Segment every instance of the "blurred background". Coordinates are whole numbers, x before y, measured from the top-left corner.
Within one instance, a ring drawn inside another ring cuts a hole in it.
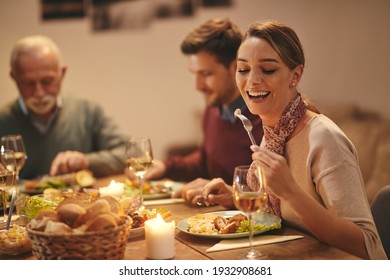
[[[390,0],[241,0],[219,1],[196,0],[68,1],[72,6],[65,5],[64,1],[16,0],[0,0],[0,106],[16,98],[17,90],[9,75],[9,55],[15,41],[27,35],[40,34],[50,36],[61,48],[65,62],[69,67],[62,89],[64,94],[74,94],[99,102],[127,135],[150,136],[156,158],[162,158],[172,146],[198,143],[202,137],[200,129],[200,115],[204,106],[202,97],[195,89],[195,81],[187,69],[186,58],[181,54],[179,46],[184,36],[196,26],[211,18],[220,17],[233,19],[244,32],[250,23],[258,19],[275,19],[285,22],[295,29],[303,44],[307,60],[305,71],[299,87],[300,91],[318,103],[352,103],[369,110],[374,110],[389,118],[390,90]],[[57,3],[62,3],[60,10],[55,9]]]

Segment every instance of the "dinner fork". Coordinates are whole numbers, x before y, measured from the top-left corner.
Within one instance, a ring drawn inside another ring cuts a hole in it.
[[[241,111],[240,109],[236,109],[234,113],[234,116],[239,118],[242,122],[244,127],[247,132],[252,144],[253,145],[257,145],[253,136],[252,132],[253,126],[249,119],[243,115],[242,116]]]

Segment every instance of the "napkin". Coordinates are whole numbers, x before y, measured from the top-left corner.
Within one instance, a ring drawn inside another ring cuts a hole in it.
[[[147,206],[157,205],[166,204],[184,203],[184,199],[182,198],[166,198],[168,199],[164,199],[148,200],[144,201],[144,205]]]
[[[207,249],[206,250],[207,253],[212,252],[226,250],[248,247],[249,247],[249,240],[250,239],[247,238],[243,239],[225,239],[221,241],[213,246]],[[303,236],[299,235],[288,235],[290,236],[282,235],[258,235],[253,238],[253,243],[252,241],[253,246],[262,245],[281,242],[298,239],[303,238]]]

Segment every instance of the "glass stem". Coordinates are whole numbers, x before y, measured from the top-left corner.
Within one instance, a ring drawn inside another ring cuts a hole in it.
[[[253,217],[251,212],[248,213],[249,227],[249,244],[250,250],[249,252],[250,254],[253,250]]]
[[[144,179],[142,175],[140,176],[138,176],[139,189],[140,193],[140,206],[143,206],[144,202],[143,195],[143,187]]]
[[[16,186],[19,182],[19,170],[17,170],[15,176],[15,184]]]

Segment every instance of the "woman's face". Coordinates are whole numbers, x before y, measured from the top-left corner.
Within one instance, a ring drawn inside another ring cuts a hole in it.
[[[243,41],[238,51],[237,62],[236,83],[251,113],[259,115],[267,126],[275,126],[281,115],[284,109],[290,101],[297,93],[296,88],[303,71],[303,66],[298,66],[293,70],[289,69],[278,54],[266,40],[253,37],[249,37]]]

